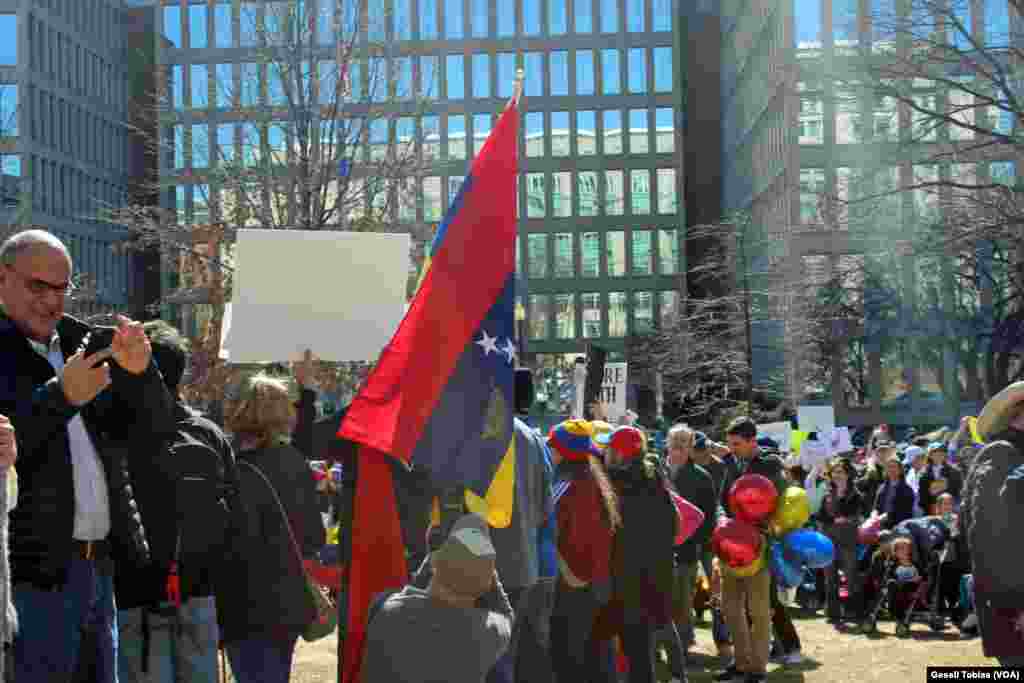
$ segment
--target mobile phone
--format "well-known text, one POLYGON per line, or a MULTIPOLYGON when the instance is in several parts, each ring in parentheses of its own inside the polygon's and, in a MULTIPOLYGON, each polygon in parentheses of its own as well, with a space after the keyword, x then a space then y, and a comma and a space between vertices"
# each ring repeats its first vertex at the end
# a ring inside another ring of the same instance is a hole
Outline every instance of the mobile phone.
POLYGON ((89 356, 110 347, 118 328, 105 326, 94 326, 89 335, 85 350, 85 356, 89 356))

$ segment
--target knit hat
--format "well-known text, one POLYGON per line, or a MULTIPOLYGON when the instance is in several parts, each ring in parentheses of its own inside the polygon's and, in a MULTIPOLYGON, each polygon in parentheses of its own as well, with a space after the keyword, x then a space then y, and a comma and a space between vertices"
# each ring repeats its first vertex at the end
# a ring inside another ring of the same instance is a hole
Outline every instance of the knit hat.
POLYGON ((590 422, 576 419, 564 421, 553 427, 549 434, 548 444, 567 461, 576 462, 585 462, 589 456, 601 457, 601 453, 593 443, 594 428, 590 422))
POLYGON ((630 426, 624 426, 618 428, 612 433, 608 444, 611 449, 623 457, 624 460, 630 460, 646 453, 646 438, 644 434, 640 429, 630 426))
POLYGON ((466 514, 454 523, 448 538, 434 554, 432 560, 437 581, 457 595, 476 598, 484 594, 492 587, 496 561, 496 551, 491 541, 489 530, 486 521, 476 514, 466 514))

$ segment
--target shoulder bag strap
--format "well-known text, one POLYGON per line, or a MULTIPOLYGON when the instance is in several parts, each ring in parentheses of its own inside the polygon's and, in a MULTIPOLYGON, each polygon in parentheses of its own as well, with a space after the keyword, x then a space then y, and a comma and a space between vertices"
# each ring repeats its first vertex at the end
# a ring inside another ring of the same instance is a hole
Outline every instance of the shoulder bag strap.
POLYGON ((300 567, 305 575, 306 571, 301 550, 293 531, 285 509, 279 497, 275 488, 269 479, 259 467, 248 461, 239 459, 238 463, 246 465, 259 475, 261 479, 265 482, 278 506, 285 527, 291 540, 300 567))

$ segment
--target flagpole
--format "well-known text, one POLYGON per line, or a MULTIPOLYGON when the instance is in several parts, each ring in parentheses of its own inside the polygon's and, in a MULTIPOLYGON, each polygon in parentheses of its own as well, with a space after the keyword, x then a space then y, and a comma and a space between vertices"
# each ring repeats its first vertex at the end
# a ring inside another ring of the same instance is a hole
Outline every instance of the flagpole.
POLYGON ((523 92, 525 77, 525 72, 523 68, 518 68, 515 76, 513 94, 510 104, 518 107, 520 104, 523 92))

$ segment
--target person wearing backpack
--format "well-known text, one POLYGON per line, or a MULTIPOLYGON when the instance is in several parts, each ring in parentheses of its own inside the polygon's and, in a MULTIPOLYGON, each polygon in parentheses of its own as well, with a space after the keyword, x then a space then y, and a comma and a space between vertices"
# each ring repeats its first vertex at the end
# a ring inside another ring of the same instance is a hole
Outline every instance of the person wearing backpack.
POLYGON ((169 392, 174 399, 175 431, 167 437, 154 436, 155 457, 125 458, 142 523, 146 526, 151 555, 146 563, 137 562, 135 554, 115 541, 113 553, 116 568, 115 587, 119 629, 118 678, 121 683, 173 683, 179 679, 195 683, 216 683, 218 636, 213 583, 227 542, 231 507, 235 504, 231 485, 235 477, 232 447, 218 426, 184 404, 178 390, 187 362, 188 344, 179 331, 161 320, 142 325, 169 392))
POLYGON ((216 589, 218 623, 233 675, 238 683, 288 683, 296 640, 316 618, 316 605, 308 587, 303 561, 314 556, 325 545, 325 532, 319 508, 313 476, 302 454, 288 442, 297 416, 286 383, 261 373, 244 379, 238 393, 228 401, 225 426, 235 437, 241 499, 245 509, 244 526, 230 545, 225 562, 228 567, 216 589))
POLYGON ((1019 544, 1006 541, 1016 537, 1024 511, 1024 381, 1009 386, 988 402, 978 420, 978 432, 987 444, 973 459, 964 486, 960 518, 961 534, 966 538, 973 565, 975 605, 985 656, 997 658, 1002 666, 1024 667, 1024 574, 1021 570, 1024 554, 1019 544))

